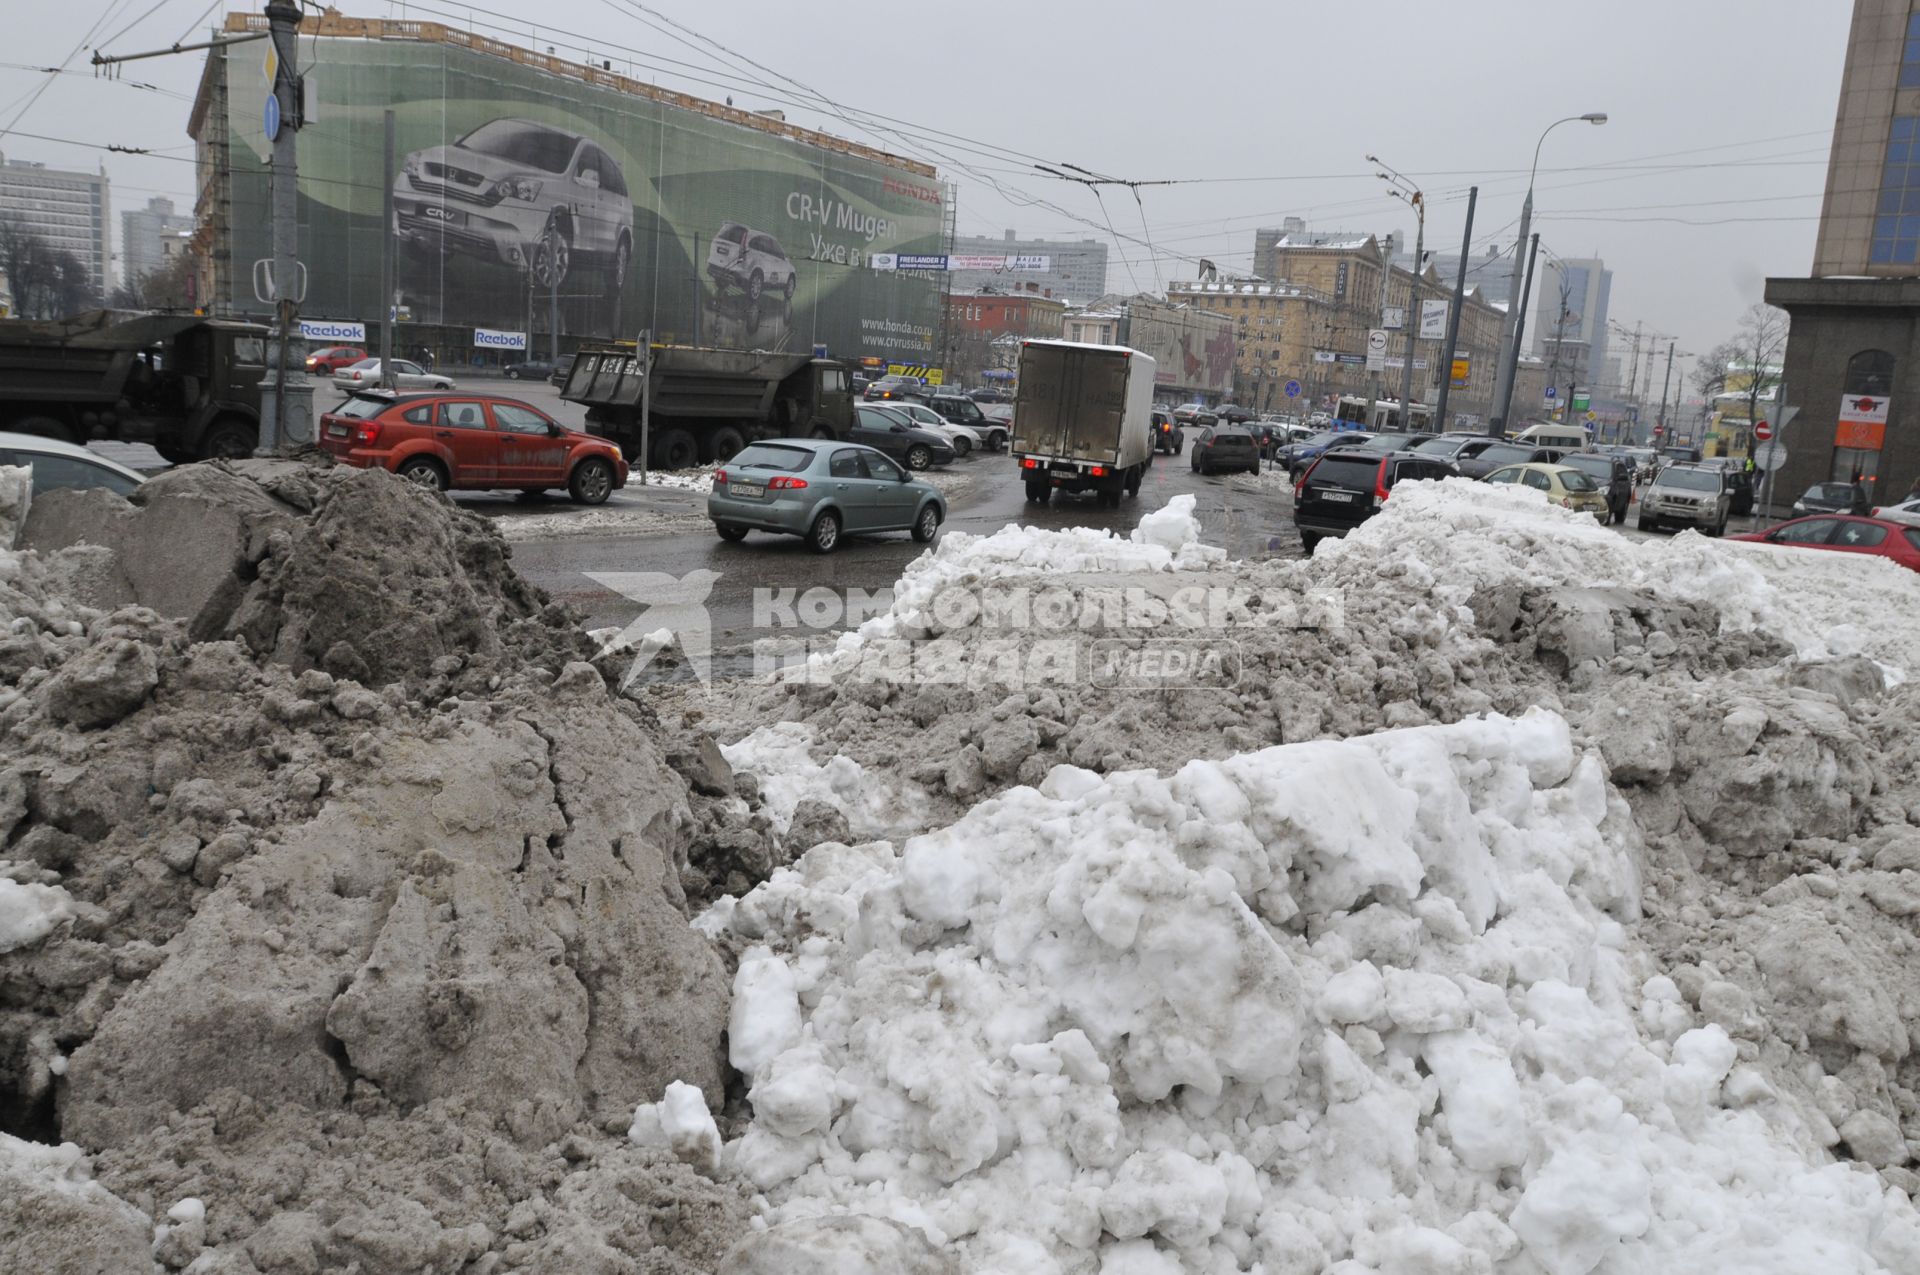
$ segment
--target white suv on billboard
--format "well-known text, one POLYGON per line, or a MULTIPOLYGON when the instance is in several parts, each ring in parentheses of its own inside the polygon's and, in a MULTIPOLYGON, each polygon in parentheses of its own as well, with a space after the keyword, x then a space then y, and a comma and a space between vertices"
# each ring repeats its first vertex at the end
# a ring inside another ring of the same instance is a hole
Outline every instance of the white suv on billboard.
POLYGON ((766 290, 780 292, 790 302, 797 287, 797 271, 780 244, 772 236, 735 222, 723 223, 713 239, 706 270, 722 292, 731 285, 743 292, 749 302, 757 302, 766 290))
POLYGON ((501 117, 479 126, 453 143, 409 153, 395 181, 395 237, 412 248, 475 256, 528 270, 537 285, 549 288, 567 280, 581 258, 603 266, 607 294, 617 296, 624 286, 633 251, 633 204, 620 166, 602 146, 579 134, 534 121, 501 117))

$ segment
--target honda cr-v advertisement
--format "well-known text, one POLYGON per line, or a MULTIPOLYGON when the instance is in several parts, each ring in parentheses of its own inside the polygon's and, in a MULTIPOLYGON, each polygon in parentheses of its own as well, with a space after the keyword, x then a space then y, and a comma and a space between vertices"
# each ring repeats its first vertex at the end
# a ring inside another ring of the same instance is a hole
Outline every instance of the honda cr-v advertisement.
MULTIPOLYGON (((396 307, 404 321, 535 333, 630 337, 644 330, 674 342, 789 351, 823 345, 837 357, 925 358, 932 350, 939 303, 935 280, 869 268, 869 254, 940 250, 944 191, 931 174, 870 151, 776 126, 737 121, 623 89, 611 73, 595 83, 450 42, 431 24, 383 24, 434 35, 433 39, 330 38, 326 20, 309 19, 310 83, 318 89, 318 119, 300 132, 301 254, 310 274, 304 314, 350 321, 378 321, 388 308, 380 293, 384 240, 396 249, 396 307), (395 111, 397 141, 391 170, 383 174, 383 112, 395 111)), ((259 107, 264 90, 247 58, 228 54, 232 261, 267 257, 268 189, 259 107)), ((256 309, 248 270, 230 272, 236 306, 256 309)))

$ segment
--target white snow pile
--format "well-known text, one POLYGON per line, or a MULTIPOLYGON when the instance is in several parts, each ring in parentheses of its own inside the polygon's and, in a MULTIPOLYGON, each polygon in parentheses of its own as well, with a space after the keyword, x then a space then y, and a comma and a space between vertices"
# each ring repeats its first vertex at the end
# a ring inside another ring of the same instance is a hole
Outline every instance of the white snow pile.
POLYGON ((1866 655, 1894 668, 1907 666, 1920 639, 1920 597, 1912 573, 1878 557, 1715 540, 1689 530, 1664 540, 1633 540, 1600 526, 1590 515, 1560 509, 1534 490, 1451 479, 1398 486, 1383 513, 1341 539, 1323 542, 1314 559, 1331 578, 1366 580, 1387 569, 1408 583, 1462 604, 1476 589, 1510 587, 1624 587, 1648 590, 1670 600, 1714 605, 1725 630, 1773 632, 1807 657, 1866 655), (1860 602, 1873 597, 1872 615, 1860 614, 1860 602))
POLYGON ((1105 529, 1081 527, 1048 530, 1009 524, 986 537, 956 531, 944 534, 935 548, 912 561, 895 584, 893 606, 842 636, 831 654, 813 656, 808 666, 790 670, 790 677, 819 677, 824 667, 838 667, 869 642, 877 639, 922 637, 939 624, 931 609, 936 598, 954 586, 1039 574, 1150 573, 1203 570, 1225 562, 1225 550, 1201 542, 1193 494, 1182 494, 1145 516, 1127 538, 1105 529))
POLYGON ((59 886, 15 880, 4 874, 15 865, 0 859, 0 954, 38 942, 51 932, 56 925, 75 914, 72 897, 59 886))
POLYGON ((647 477, 647 485, 665 489, 675 489, 689 491, 704 495, 711 492, 715 470, 719 466, 709 465, 701 468, 679 471, 650 471, 647 477))
MULTIPOLYGON (((1640 841, 1631 814, 1558 716, 1538 712, 1266 749, 1178 769, 1099 775, 1069 767, 980 804, 954 826, 893 845, 823 843, 744 898, 720 903, 701 925, 748 947, 735 978, 730 1057, 751 1084, 752 1122, 721 1159, 762 1193, 773 1223, 840 1212, 909 1224, 968 1271, 1008 1275, 1165 1275, 1254 1271, 1267 1275, 1581 1275, 1649 1270, 1790 1275, 1920 1271, 1920 1219, 1907 1198, 1861 1166, 1832 1163, 1807 1124, 1717 1025, 1702 1025, 1628 926, 1638 914, 1640 841)), ((668 1099, 644 1132, 701 1156, 706 1126, 668 1099)))
POLYGON ((759 781, 759 806, 768 816, 775 832, 784 835, 800 802, 809 799, 821 800, 846 814, 852 834, 860 839, 900 836, 924 826, 917 821, 926 804, 926 795, 911 783, 867 770, 851 758, 837 752, 821 763, 812 756, 818 743, 816 729, 804 722, 778 722, 759 729, 734 744, 721 746, 722 755, 735 771, 751 772, 759 781))

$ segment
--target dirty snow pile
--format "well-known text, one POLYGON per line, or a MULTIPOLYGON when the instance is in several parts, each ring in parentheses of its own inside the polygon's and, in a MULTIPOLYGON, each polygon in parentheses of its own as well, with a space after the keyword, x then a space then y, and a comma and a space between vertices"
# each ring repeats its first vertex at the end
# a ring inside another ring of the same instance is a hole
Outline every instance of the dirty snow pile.
POLYGON ((1346 537, 1325 542, 1316 555, 1328 564, 1323 570, 1347 577, 1371 571, 1390 571, 1391 578, 1463 604, 1474 590, 1562 585, 1644 590, 1668 601, 1714 606, 1725 631, 1765 631, 1787 641, 1805 656, 1868 654, 1892 666, 1910 662, 1920 630, 1920 593, 1911 587, 1913 574, 1882 558, 1850 557, 1842 564, 1832 552, 1720 542, 1690 531, 1664 540, 1630 539, 1601 526, 1589 516, 1547 505, 1535 491, 1450 479, 1442 483, 1416 483, 1394 493, 1392 517, 1371 520, 1346 537))
MULTIPOLYGON (((1077 535, 1009 531, 922 558, 885 615, 754 708, 787 703, 787 719, 725 747, 792 811, 812 802, 838 830, 752 893, 714 906, 698 923, 738 956, 728 1045, 752 1118, 729 1128, 718 1162, 761 1194, 772 1252, 834 1252, 845 1269, 945 1269, 1013 1275, 1173 1275, 1177 1272, 1479 1273, 1920 1271, 1920 781, 1910 654, 1920 636, 1920 581, 1869 562, 1808 561, 1688 536, 1637 546, 1524 494, 1446 483, 1398 492, 1388 511, 1312 563, 1252 567, 1097 559, 1077 535), (984 591, 1026 579, 1075 593, 1236 581, 1267 592, 1235 634, 1257 687, 1163 691, 895 683, 871 676, 870 648, 890 638, 981 640, 942 590, 984 591), (1318 592, 1342 603, 1316 626, 1273 605, 1318 592), (870 808, 875 791, 895 794, 890 832, 870 808)), ((640 1144, 711 1148, 697 1113, 645 1105, 633 1125, 640 1144)))
POLYGON ((688 884, 707 881, 702 844, 726 832, 721 878, 744 890, 762 875, 729 866, 772 856, 765 830, 722 814, 740 800, 713 741, 673 737, 615 689, 573 617, 520 580, 490 525, 383 473, 249 461, 182 467, 143 486, 132 502, 98 492, 57 492, 35 499, 20 534, 33 551, 0 554, 0 1140, 0 1271, 283 1275, 711 1270, 747 1222, 740 1193, 625 1138, 633 1107, 683 1083, 721 1101, 731 970, 689 923, 688 884))
POLYGON ((1270 749, 1159 775, 1059 769, 901 847, 824 845, 705 923, 750 943, 736 977, 730 1055, 749 1082, 754 1122, 724 1155, 767 1198, 775 1221, 841 1209, 906 1223, 976 1272, 1324 1271, 1418 1272, 1652 1270, 1802 1272, 1920 1270, 1920 1223, 1906 1197, 1859 1168, 1828 1162, 1811 1131, 1720 1026, 1702 1021, 1629 928, 1638 916, 1640 844, 1631 813, 1558 717, 1542 713, 1270 749))

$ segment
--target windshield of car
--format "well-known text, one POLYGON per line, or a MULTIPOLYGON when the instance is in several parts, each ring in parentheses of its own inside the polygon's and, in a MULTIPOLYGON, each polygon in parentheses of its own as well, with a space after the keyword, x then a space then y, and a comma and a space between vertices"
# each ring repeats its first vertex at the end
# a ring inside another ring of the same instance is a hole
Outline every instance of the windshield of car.
POLYGON ((394 404, 394 400, 389 397, 365 396, 353 396, 332 411, 334 415, 351 419, 366 419, 378 414, 394 404))
POLYGON ((551 173, 564 173, 569 166, 575 147, 575 140, 569 136, 538 125, 516 120, 494 120, 475 129, 456 143, 461 148, 497 156, 528 167, 551 173))
POLYGON ((1656 483, 1661 487, 1695 491, 1718 491, 1721 484, 1720 475, 1712 471, 1675 467, 1671 467, 1662 473, 1656 483))
POLYGON ((1598 490, 1597 485, 1588 474, 1577 469, 1567 469, 1558 474, 1561 484, 1567 491, 1577 493, 1589 493, 1598 490))
POLYGON ((814 454, 810 449, 770 443, 755 443, 744 448, 725 464, 727 468, 797 471, 805 469, 812 461, 814 454))

